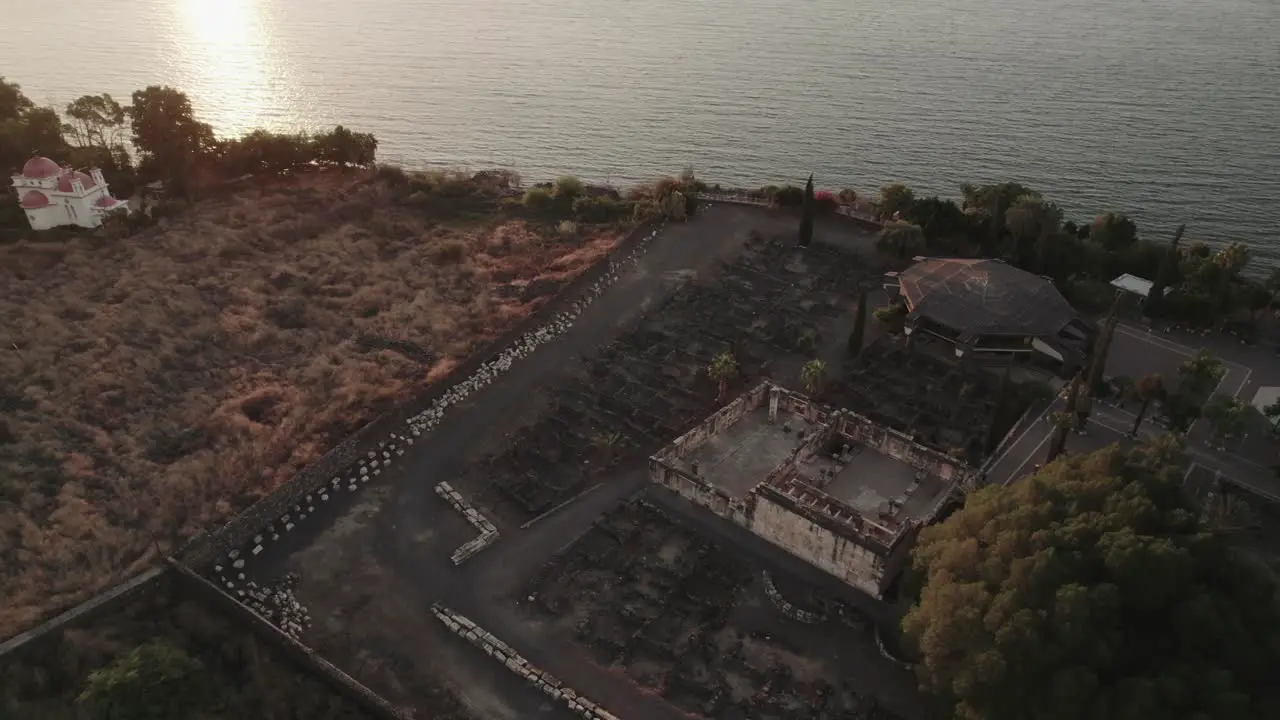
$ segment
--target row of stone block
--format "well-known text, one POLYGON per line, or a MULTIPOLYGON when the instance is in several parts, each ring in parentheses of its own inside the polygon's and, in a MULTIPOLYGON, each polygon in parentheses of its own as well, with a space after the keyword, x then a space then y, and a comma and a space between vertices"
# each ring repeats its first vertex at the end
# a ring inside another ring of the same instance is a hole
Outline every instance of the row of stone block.
POLYGON ((825 621, 825 617, 819 614, 804 610, 793 605, 782 596, 774 584, 771 575, 766 571, 762 571, 763 584, 766 594, 776 607, 787 616, 806 624, 815 624, 825 621))
POLYGON ((555 677, 531 664, 506 643, 477 625, 464 616, 437 604, 432 607, 433 613, 444 625, 535 686, 542 692, 554 700, 563 702, 572 710, 588 720, 620 720, 616 717, 588 698, 565 686, 555 677))
POLYGON ((497 541, 499 534, 498 530, 485 516, 472 506, 455 490, 446 482, 441 482, 435 486, 436 493, 452 505, 480 534, 475 538, 462 545, 452 554, 451 558, 455 565, 459 565, 497 541))

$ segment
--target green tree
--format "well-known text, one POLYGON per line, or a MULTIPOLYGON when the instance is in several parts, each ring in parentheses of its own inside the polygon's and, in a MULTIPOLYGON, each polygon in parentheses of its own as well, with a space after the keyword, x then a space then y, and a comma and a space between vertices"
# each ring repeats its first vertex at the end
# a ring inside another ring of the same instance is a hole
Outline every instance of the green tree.
POLYGON ((886 329, 892 334, 903 332, 908 311, 905 305, 899 302, 895 302, 888 305, 875 309, 872 314, 875 320, 886 326, 886 329))
POLYGON ((140 165, 175 185, 180 192, 185 192, 198 162, 216 145, 211 126, 196 120, 189 98, 184 93, 166 86, 151 86, 143 90, 134 91, 128 114, 130 119, 134 145, 142 155, 140 165))
POLYGON ((23 93, 19 84, 5 81, 4 76, 0 76, 0 122, 19 119, 28 111, 34 107, 34 103, 23 93))
POLYGON ((324 164, 339 167, 369 167, 376 162, 377 139, 370 133, 353 132, 341 125, 337 125, 332 132, 318 134, 313 138, 315 159, 324 164))
POLYGON ((1030 267, 1033 263, 1033 250, 1043 245, 1044 239, 1058 232, 1061 226, 1063 215, 1062 210, 1055 204, 1047 201, 1038 194, 1032 193, 1018 197, 1005 213, 1005 224, 1013 241, 1011 256, 1015 265, 1022 267, 1030 267))
POLYGON ((570 202, 582 194, 585 188, 584 183, 578 178, 574 176, 562 176, 556 180, 554 188, 554 196, 558 199, 570 202))
POLYGON ((924 237, 920 227, 907 222, 899 221, 886 222, 878 235, 876 245, 877 249, 900 260, 904 261, 922 252, 926 249, 924 237))
POLYGON ((1267 406, 1262 410, 1262 415, 1271 423, 1273 427, 1280 421, 1280 398, 1278 400, 1267 406))
POLYGON ((827 379, 827 364, 818 358, 807 362, 802 368, 801 375, 807 393, 813 395, 821 391, 825 384, 827 379))
MULTIPOLYGON (((1097 398, 1103 389, 1105 374, 1106 363, 1123 301, 1125 296, 1121 293, 1116 293, 1107 318, 1095 342, 1090 361, 1088 380, 1085 385, 1086 391, 1091 398, 1097 398)), ((1080 420, 1082 424, 1087 421, 1092 405, 1090 401, 1084 404, 1080 420)))
POLYGON ((16 116, 0 120, 0 169, 18 171, 27 160, 36 155, 46 156, 58 162, 66 162, 68 147, 62 134, 61 120, 52 108, 34 106, 21 94, 17 85, 5 85, 8 89, 0 93, 6 95, 17 93, 18 99, 0 100, 11 105, 16 116))
POLYGON ((107 666, 91 673, 79 701, 93 720, 178 720, 195 717, 206 709, 212 700, 205 670, 200 662, 167 641, 155 641, 136 648, 107 666))
POLYGON ((1216 265, 1224 269, 1230 277, 1235 277, 1246 267, 1250 259, 1251 253, 1249 246, 1245 243, 1238 241, 1233 241, 1213 255, 1212 261, 1216 265))
POLYGON ((970 229, 967 216, 954 201, 941 199, 936 196, 912 201, 909 210, 902 216, 908 221, 920 226, 929 247, 936 247, 952 252, 959 250, 961 242, 970 229))
POLYGON ((1137 437, 1141 425, 1152 402, 1165 400, 1166 392, 1162 376, 1158 373, 1147 375, 1141 378, 1133 385, 1132 398, 1139 403, 1139 409, 1130 433, 1132 437, 1137 437))
POLYGON ((814 202, 814 189, 812 173, 805 184, 800 223, 798 234, 798 245, 803 246, 809 246, 813 240, 814 218, 815 211, 814 202))
POLYGON ((1109 212, 1097 217, 1092 224, 1090 235, 1091 240, 1110 251, 1122 250, 1134 244, 1137 239, 1137 231, 1136 224, 1122 213, 1109 212))
POLYGON ((1177 368, 1180 379, 1179 386, 1179 392, 1203 402, 1216 386, 1226 372, 1221 360, 1208 351, 1201 350, 1196 356, 1185 361, 1177 368))
POLYGON ((123 107, 108 94, 104 93, 99 95, 86 95, 78 98, 67 105, 65 113, 69 121, 63 125, 63 131, 76 144, 83 147, 98 148, 110 151, 122 144, 122 135, 126 126, 126 113, 123 107))
POLYGON ((1182 466, 1164 462, 1148 449, 1125 453, 1114 447, 1064 459, 1009 487, 989 487, 970 495, 963 508, 940 524, 924 530, 914 551, 915 568, 925 578, 920 598, 902 622, 907 638, 921 657, 917 670, 924 687, 953 705, 956 720, 1196 720, 1212 718, 1251 720, 1280 717, 1280 691, 1273 674, 1280 661, 1280 618, 1274 581, 1242 562, 1225 541, 1203 528, 1180 488, 1182 466))
POLYGON ((888 220, 894 219, 895 215, 901 214, 898 217, 905 217, 911 210, 915 202, 913 190, 902 184, 894 183, 883 187, 880 192, 879 203, 879 212, 882 218, 888 220))
POLYGON ((246 174, 276 175, 291 171, 308 164, 315 158, 315 149, 311 138, 305 135, 273 133, 263 130, 256 130, 242 137, 219 144, 221 170, 228 175, 235 176, 246 174))
POLYGON ((718 399, 723 399, 727 392, 730 384, 738 376, 739 368, 736 358, 731 352, 725 351, 714 358, 708 369, 709 375, 718 384, 718 399))
POLYGON ((1224 443, 1227 439, 1237 436, 1246 429, 1250 420, 1258 414, 1252 405, 1232 396, 1221 394, 1215 394, 1203 406, 1202 415, 1211 425, 1212 441, 1218 444, 1224 443))
POLYGON ((867 291, 864 289, 859 292, 857 304, 855 311, 854 325, 849 337, 847 345, 849 354, 855 357, 861 353, 863 347, 867 317, 867 291))
POLYGON ((976 225, 976 230, 985 237, 983 244, 986 251, 994 254, 999 250, 1005 231, 1005 213, 1020 198, 1028 195, 1039 196, 1037 192, 1018 183, 1008 182, 996 184, 977 185, 966 183, 961 186, 963 198, 963 209, 976 225))

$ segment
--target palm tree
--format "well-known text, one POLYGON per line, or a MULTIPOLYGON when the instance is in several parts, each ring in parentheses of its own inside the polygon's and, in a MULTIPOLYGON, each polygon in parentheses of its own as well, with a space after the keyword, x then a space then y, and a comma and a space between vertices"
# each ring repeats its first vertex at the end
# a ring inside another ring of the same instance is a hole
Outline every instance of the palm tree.
POLYGON ((1117 401, 1121 405, 1132 397, 1134 389, 1136 385, 1134 380, 1128 376, 1121 375, 1113 378, 1111 382, 1117 401))
POLYGON ((1151 402, 1164 399, 1167 395, 1161 374, 1149 374, 1140 379, 1135 383, 1130 396, 1141 404, 1133 426, 1130 432, 1130 436, 1137 437, 1140 426, 1147 412, 1151 402))
POLYGON ((1201 351, 1197 356, 1183 362, 1178 371, 1180 378, 1180 390, 1193 397, 1198 396, 1200 400, 1212 389, 1226 372, 1221 360, 1207 351, 1201 351))
POLYGON ((808 362, 803 366, 801 374, 807 393, 812 394, 818 393, 822 388, 826 381, 827 371, 827 367, 826 363, 819 359, 815 359, 808 362))
POLYGON ((718 400, 722 399, 727 392, 730 382, 737 377, 740 368, 735 358, 731 353, 726 351, 715 357, 708 368, 709 374, 718 384, 718 400))
POLYGON ((1081 381, 1081 377, 1078 372, 1073 378, 1068 388, 1064 403, 1064 410, 1053 415, 1051 419, 1055 429, 1051 439, 1046 464, 1057 458, 1065 449, 1068 432, 1077 428, 1078 418, 1075 412, 1081 381))
POLYGON ((984 446, 985 453, 992 453, 1000 442, 996 435, 1006 413, 1009 400, 1011 381, 1011 366, 1006 366, 1002 376, 995 400, 991 418, 988 425, 984 446))

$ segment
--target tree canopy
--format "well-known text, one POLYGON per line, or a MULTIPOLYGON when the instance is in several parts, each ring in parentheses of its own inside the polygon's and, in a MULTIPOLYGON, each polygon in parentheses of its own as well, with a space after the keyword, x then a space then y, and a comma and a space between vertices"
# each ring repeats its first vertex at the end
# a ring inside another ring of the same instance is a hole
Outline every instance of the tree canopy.
POLYGON ((62 160, 66 157, 67 145, 63 137, 61 121, 53 108, 36 106, 22 91, 18 84, 9 82, 0 77, 0 174, 18 170, 33 155, 46 155, 55 160, 62 160))
POLYGON ((180 648, 166 641, 156 641, 138 647, 106 666, 91 673, 79 701, 93 720, 178 720, 195 716, 210 703, 208 680, 203 665, 180 648))
POLYGON ((129 111, 134 144, 143 155, 143 161, 161 175, 175 181, 183 182, 197 160, 216 145, 211 126, 196 120, 190 100, 184 93, 166 86, 150 86, 132 93, 132 105, 129 111))
POLYGON ((1280 662, 1280 620, 1276 589, 1269 577, 1244 564, 1222 540, 1203 527, 1181 492, 1180 465, 1166 450, 1121 451, 1113 447, 1092 454, 1065 457, 1009 488, 987 488, 970 496, 963 510, 921 534, 914 559, 925 580, 921 597, 904 620, 904 629, 920 654, 919 674, 926 688, 955 703, 955 717, 964 720, 1160 720, 1280 718, 1280 688, 1273 679, 1280 662))

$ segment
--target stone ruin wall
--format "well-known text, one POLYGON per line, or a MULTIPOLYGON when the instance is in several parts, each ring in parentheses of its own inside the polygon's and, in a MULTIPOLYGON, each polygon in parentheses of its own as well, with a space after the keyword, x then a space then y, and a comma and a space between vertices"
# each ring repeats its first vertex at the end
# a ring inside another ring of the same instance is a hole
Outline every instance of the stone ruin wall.
POLYGON ((803 516, 771 499, 766 494, 756 498, 749 528, 752 532, 854 587, 879 598, 884 588, 893 578, 892 568, 901 564, 898 555, 905 555, 906 543, 897 543, 887 558, 846 536, 803 516))
POLYGON ((945 493, 921 522, 910 521, 887 542, 863 537, 862 529, 851 521, 815 517, 754 488, 744 499, 735 499, 721 489, 672 465, 669 461, 686 458, 713 436, 765 404, 777 400, 777 411, 801 417, 820 426, 805 439, 794 455, 762 480, 761 485, 774 485, 796 474, 798 464, 820 452, 833 432, 852 443, 862 444, 950 483, 960 483, 967 473, 964 466, 947 456, 920 445, 905 434, 875 425, 871 420, 848 411, 830 411, 805 397, 763 382, 695 427, 649 460, 651 481, 778 546, 872 596, 878 597, 903 568, 920 527, 930 521, 951 493, 945 493))
POLYGON ((877 425, 867 418, 850 412, 839 412, 833 421, 836 431, 856 443, 864 445, 949 483, 961 483, 968 472, 963 465, 950 457, 916 442, 909 436, 895 430, 877 425))

